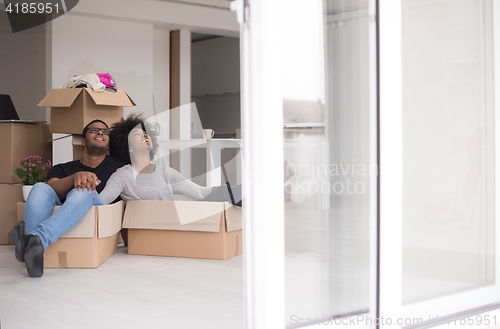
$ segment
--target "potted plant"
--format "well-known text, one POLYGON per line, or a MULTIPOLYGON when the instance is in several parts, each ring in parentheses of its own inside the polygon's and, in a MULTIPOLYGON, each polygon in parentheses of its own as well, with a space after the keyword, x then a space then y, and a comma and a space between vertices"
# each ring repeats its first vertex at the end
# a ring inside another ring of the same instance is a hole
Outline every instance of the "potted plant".
POLYGON ((42 166, 41 156, 34 155, 36 156, 30 156, 26 158, 20 162, 21 168, 16 168, 15 171, 16 175, 22 180, 21 184, 23 185, 23 196, 26 201, 33 185, 39 182, 44 182, 47 176, 42 176, 42 169, 51 169, 51 164, 50 160, 42 166))

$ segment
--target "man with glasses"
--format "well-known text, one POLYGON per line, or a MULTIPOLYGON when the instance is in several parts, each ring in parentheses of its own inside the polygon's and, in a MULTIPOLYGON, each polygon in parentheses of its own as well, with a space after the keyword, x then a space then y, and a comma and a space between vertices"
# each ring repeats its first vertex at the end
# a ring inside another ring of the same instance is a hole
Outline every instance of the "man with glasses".
POLYGON ((47 175, 47 183, 38 183, 34 185, 24 206, 24 221, 19 222, 10 233, 15 242, 15 256, 18 261, 25 262, 30 277, 39 277, 43 275, 43 255, 47 247, 78 224, 92 206, 103 204, 98 194, 104 187, 110 176, 125 163, 115 157, 106 154, 109 147, 109 136, 110 130, 106 123, 100 120, 93 120, 82 131, 82 159, 54 166, 47 175), (51 216, 53 210, 56 205, 62 206, 55 214, 51 216), (24 234, 25 228, 28 235, 24 234))

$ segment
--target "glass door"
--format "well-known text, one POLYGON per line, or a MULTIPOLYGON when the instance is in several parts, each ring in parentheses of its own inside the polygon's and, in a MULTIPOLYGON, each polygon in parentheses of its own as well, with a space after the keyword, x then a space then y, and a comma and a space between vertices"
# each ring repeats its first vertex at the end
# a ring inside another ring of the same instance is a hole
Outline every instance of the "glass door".
POLYGON ((324 325, 339 327, 375 328, 377 313, 377 191, 378 167, 377 160, 376 13, 375 0, 312 0, 274 1, 247 0, 236 3, 241 28, 242 80, 242 114, 244 213, 247 328, 294 328, 324 325))
POLYGON ((359 327, 370 326, 371 321, 365 320, 375 318, 374 295, 374 279, 376 272, 376 237, 375 233, 377 194, 376 120, 375 85, 375 18, 374 3, 367 0, 348 1, 328 0, 323 1, 293 0, 282 8, 281 53, 284 157, 285 163, 285 316, 287 328, 294 328, 321 323, 335 325, 352 324, 353 318, 359 327))

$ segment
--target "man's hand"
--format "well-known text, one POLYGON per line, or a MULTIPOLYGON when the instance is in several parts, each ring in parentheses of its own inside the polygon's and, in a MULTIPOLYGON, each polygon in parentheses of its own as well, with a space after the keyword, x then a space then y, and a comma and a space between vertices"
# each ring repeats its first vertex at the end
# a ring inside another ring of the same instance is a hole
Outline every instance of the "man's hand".
POLYGON ((78 190, 83 189, 84 191, 87 189, 89 193, 94 192, 95 192, 95 189, 100 183, 101 182, 94 173, 88 172, 77 172, 74 176, 74 187, 78 188, 78 190))

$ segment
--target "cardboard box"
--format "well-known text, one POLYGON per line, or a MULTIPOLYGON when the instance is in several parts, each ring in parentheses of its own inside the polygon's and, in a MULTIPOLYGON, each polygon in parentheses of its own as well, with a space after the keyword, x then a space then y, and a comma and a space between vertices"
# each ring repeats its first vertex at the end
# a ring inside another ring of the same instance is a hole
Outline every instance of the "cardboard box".
POLYGON ((81 141, 82 135, 74 135, 72 136, 73 156, 73 160, 77 160, 81 159, 83 150, 82 149, 82 143, 81 141))
MULTIPOLYGON (((124 203, 121 201, 114 204, 102 206, 93 206, 79 224, 60 238, 45 251, 44 268, 96 268, 116 252, 123 214, 124 203)), ((17 207, 18 221, 23 220, 23 209, 24 203, 18 203, 17 207)), ((54 213, 61 207, 55 206, 54 213)))
POLYGON ((0 213, 0 244, 12 244, 14 243, 9 233, 16 224, 16 203, 24 201, 22 193, 22 184, 0 184, 0 198, 1 202, 0 213))
POLYGON ((71 88, 69 89, 52 89, 38 105, 42 107, 51 107, 50 131, 54 133, 81 134, 84 127, 90 122, 95 119, 99 119, 105 122, 110 126, 115 122, 120 120, 123 116, 123 106, 135 106, 134 102, 126 93, 123 89, 119 89, 115 92, 104 91, 100 92, 95 92, 90 88, 71 88))
POLYGON ((128 201, 124 216, 123 227, 128 229, 128 254, 218 259, 224 260, 242 253, 242 213, 240 208, 224 202, 176 201, 128 201))
POLYGON ((16 184, 21 182, 21 179, 15 174, 14 170, 20 166, 20 161, 29 156, 38 155, 42 157, 42 162, 45 163, 49 160, 52 160, 52 149, 51 136, 48 124, 9 122, 2 122, 0 125, 0 156, 0 183, 7 184, 16 184))

